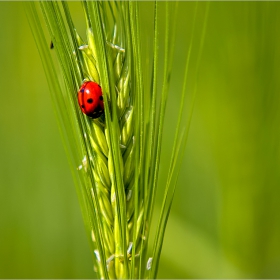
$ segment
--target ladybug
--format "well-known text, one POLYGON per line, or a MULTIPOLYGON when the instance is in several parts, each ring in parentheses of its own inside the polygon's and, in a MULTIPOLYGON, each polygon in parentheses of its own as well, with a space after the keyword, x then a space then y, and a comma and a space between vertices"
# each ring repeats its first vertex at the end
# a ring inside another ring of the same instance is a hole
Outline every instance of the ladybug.
POLYGON ((78 102, 81 109, 83 113, 90 117, 94 119, 99 117, 103 114, 104 110, 104 105, 103 101, 102 90, 99 84, 96 83, 91 81, 87 81, 83 83, 83 84, 80 88, 78 94, 78 102))

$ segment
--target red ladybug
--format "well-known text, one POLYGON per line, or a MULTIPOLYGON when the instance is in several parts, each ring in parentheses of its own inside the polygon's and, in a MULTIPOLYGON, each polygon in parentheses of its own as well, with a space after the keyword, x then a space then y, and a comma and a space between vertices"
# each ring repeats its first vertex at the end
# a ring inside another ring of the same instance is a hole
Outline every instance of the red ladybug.
POLYGON ((91 81, 86 81, 80 88, 78 94, 78 102, 81 109, 83 113, 92 118, 96 118, 100 117, 103 113, 104 112, 104 108, 102 92, 100 85, 96 83, 91 81))

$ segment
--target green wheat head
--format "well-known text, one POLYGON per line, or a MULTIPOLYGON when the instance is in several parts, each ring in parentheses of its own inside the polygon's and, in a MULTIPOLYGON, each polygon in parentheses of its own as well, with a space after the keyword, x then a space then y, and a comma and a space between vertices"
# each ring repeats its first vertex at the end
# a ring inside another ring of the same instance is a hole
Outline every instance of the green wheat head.
POLYGON ((164 233, 172 202, 190 121, 190 116, 186 125, 182 118, 185 103, 187 72, 192 43, 188 48, 188 56, 180 106, 178 110, 178 119, 167 182, 163 199, 162 209, 151 256, 147 256, 147 248, 150 232, 152 215, 159 173, 163 127, 171 74, 175 37, 177 3, 153 3, 153 47, 146 63, 142 56, 139 11, 140 2, 109 2, 85 1, 81 3, 84 11, 86 24, 86 38, 82 39, 75 28, 67 2, 44 1, 38 4, 32 3, 26 4, 27 13, 48 79, 68 156, 72 166, 84 219, 93 255, 94 267, 100 278, 118 279, 156 277, 164 233), (94 81, 101 85, 104 101, 105 113, 97 119, 91 119, 82 113, 77 102, 77 93, 84 80, 94 81), (158 89, 158 67, 159 55, 158 12, 159 6, 163 9, 165 29, 164 38, 164 63, 162 88, 158 89), (44 28, 45 23, 55 50, 49 50, 44 28), (146 73, 152 73, 148 79, 146 73))

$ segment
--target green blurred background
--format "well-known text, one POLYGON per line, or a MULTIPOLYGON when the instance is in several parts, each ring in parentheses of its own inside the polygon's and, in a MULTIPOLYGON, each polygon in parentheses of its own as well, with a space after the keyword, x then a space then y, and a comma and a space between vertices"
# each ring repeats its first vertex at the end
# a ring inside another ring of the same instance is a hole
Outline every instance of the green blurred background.
MULTIPOLYGON (((159 274, 159 278, 280 278, 280 172, 279 168, 280 80, 280 2, 211 2, 210 7, 205 42, 199 69, 197 98, 182 170, 166 234, 159 274)), ((1 87, 0 120, 1 129, 0 162, 0 278, 95 278, 88 245, 73 181, 63 148, 53 111, 49 91, 41 63, 21 2, 0 2, 0 81, 1 87)), ((169 132, 173 128, 177 109, 185 58, 190 34, 194 3, 180 3, 178 31, 179 36, 176 45, 172 87, 172 97, 169 103, 164 142, 167 153, 172 139, 169 132)), ((206 3, 200 3, 191 65, 189 90, 193 90, 194 70, 206 3)), ((164 164, 160 174, 166 173, 164 164)))

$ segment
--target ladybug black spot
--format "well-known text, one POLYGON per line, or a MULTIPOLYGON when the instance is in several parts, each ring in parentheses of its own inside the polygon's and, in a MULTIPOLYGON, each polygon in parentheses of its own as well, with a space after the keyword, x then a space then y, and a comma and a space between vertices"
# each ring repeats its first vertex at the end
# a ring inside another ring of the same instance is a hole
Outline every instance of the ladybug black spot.
POLYGON ((101 96, 98 98, 102 101, 103 100, 103 96, 101 96))
POLYGON ((79 91, 82 93, 84 93, 84 88, 79 91))
POLYGON ((94 99, 91 98, 87 99, 87 102, 91 104, 92 102, 93 104, 93 100, 94 99))
POLYGON ((80 106, 83 108, 85 108, 85 106, 83 105, 80 106))

